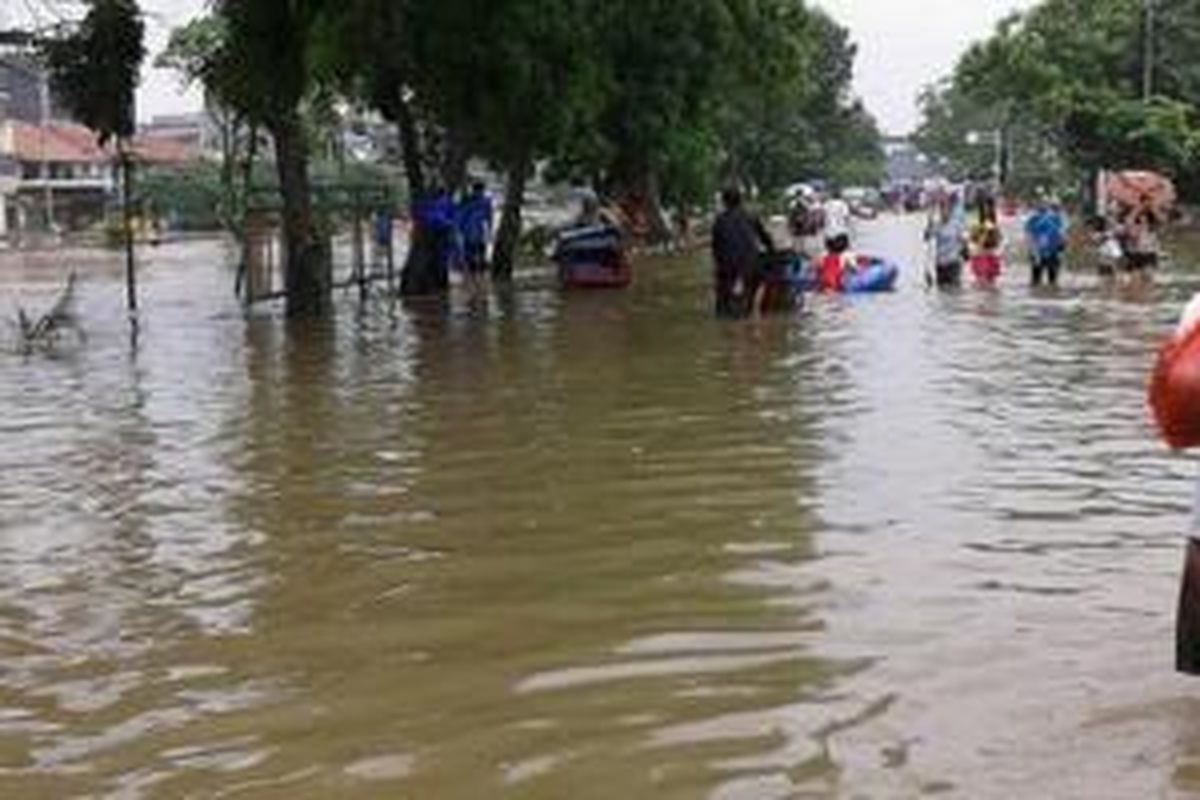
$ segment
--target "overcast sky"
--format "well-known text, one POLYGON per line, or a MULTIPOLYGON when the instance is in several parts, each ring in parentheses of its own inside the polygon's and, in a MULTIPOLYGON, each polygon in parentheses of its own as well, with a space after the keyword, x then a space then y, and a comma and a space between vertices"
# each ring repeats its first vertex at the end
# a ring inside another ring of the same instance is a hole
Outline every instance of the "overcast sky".
MULTIPOLYGON (((849 28, 859 47, 855 87, 887 133, 907 133, 917 124, 916 96, 923 86, 949 73, 956 59, 971 42, 988 35, 995 23, 1012 11, 1032 6, 1036 0, 813 0, 849 28)), ((142 117, 195 109, 200 105, 197 94, 183 92, 174 75, 152 70, 145 76, 139 98, 139 112, 142 117)), ((162 49, 171 26, 179 25, 203 9, 205 0, 140 0, 148 15, 151 53, 155 55, 162 49)), ((27 21, 28 14, 43 9, 54 0, 0 0, 0 16, 5 6, 10 9, 8 23, 27 21)))
POLYGON ((918 123, 916 96, 925 85, 950 73, 958 57, 971 43, 987 36, 998 22, 1010 13, 1032 7, 1036 0, 816 0, 816 4, 824 8, 849 29, 858 46, 858 59, 856 63, 856 89, 887 133, 909 133, 918 123))

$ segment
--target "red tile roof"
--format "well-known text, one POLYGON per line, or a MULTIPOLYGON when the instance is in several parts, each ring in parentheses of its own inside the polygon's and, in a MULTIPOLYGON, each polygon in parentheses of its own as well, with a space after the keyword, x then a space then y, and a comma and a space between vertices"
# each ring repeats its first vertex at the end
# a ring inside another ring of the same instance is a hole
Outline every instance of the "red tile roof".
POLYGON ((147 136, 142 136, 134 138, 132 150, 136 159, 145 163, 165 165, 176 165, 194 161, 199 157, 199 147, 171 138, 147 136))
MULTIPOLYGON (((80 125, 69 123, 50 123, 42 127, 11 119, 13 156, 18 161, 84 164, 110 163, 116 154, 113 145, 102 148, 98 145, 95 133, 80 125)), ((150 137, 134 138, 131 149, 136 159, 145 163, 169 165, 185 163, 196 159, 199 154, 195 148, 174 140, 150 137)))
POLYGON ((55 163, 108 163, 111 159, 111 154, 108 150, 100 148, 93 133, 82 126, 70 124, 54 123, 42 127, 15 120, 9 123, 12 127, 13 156, 20 161, 45 161, 55 163))

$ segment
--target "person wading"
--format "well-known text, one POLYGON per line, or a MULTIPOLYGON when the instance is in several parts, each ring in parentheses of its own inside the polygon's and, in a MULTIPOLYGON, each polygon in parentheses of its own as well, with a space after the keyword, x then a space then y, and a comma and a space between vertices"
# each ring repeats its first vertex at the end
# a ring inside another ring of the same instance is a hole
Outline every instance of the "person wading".
POLYGON ((938 219, 932 219, 926 233, 926 239, 934 242, 934 275, 926 278, 928 283, 935 284, 938 289, 952 289, 961 286, 966 233, 964 219, 958 207, 959 201, 954 195, 942 201, 938 219))
POLYGON ((723 210, 715 222, 712 237, 712 250, 715 267, 715 309, 718 317, 743 317, 752 310, 760 272, 760 261, 764 255, 775 251, 774 243, 759 219, 745 210, 740 190, 727 188, 722 194, 723 210))
POLYGON ((1048 202, 1041 202, 1026 224, 1026 232, 1029 244, 1031 263, 1031 282, 1034 287, 1040 287, 1044 282, 1051 287, 1057 287, 1063 254, 1066 248, 1066 221, 1059 209, 1048 202))
POLYGON ((970 267, 977 283, 982 286, 994 286, 1002 271, 1002 258, 1003 238, 1000 230, 995 199, 990 197, 984 197, 979 204, 978 221, 970 232, 970 267))
POLYGON ((458 234, 462 242, 465 278, 471 292, 479 292, 488 268, 488 248, 492 237, 494 213, 493 203, 482 182, 475 182, 470 192, 457 207, 457 218, 458 234))

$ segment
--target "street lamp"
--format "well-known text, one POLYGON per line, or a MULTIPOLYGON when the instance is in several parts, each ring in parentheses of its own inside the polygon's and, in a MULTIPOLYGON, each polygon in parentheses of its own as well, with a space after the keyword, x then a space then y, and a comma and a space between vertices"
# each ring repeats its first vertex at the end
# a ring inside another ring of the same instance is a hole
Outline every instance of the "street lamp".
POLYGON ((1144 101, 1149 101, 1153 93, 1155 66, 1155 31, 1156 21, 1154 0, 1144 0, 1143 60, 1143 73, 1142 92, 1144 101))
POLYGON ((1002 189, 1004 166, 1005 135, 1003 131, 999 129, 987 131, 970 131, 966 136, 966 143, 971 146, 979 146, 988 145, 994 147, 994 156, 992 168, 993 180, 997 193, 1002 189))

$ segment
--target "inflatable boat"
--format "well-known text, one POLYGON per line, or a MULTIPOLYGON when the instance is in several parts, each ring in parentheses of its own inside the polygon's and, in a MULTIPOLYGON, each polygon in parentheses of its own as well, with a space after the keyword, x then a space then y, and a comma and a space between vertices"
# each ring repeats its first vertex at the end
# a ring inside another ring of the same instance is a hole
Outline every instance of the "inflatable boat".
MULTIPOLYGON (((894 291, 899 275, 899 267, 883 258, 868 256, 858 256, 855 270, 845 271, 841 278, 839 292, 846 294, 881 293, 894 291)), ((823 291, 817 267, 798 258, 793 264, 792 273, 793 284, 802 291, 811 292, 823 291)))
POLYGON ((559 235, 552 257, 558 268, 559 279, 564 288, 621 288, 629 285, 632 279, 632 270, 618 230, 608 225, 596 225, 568 230, 559 235))

